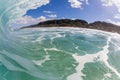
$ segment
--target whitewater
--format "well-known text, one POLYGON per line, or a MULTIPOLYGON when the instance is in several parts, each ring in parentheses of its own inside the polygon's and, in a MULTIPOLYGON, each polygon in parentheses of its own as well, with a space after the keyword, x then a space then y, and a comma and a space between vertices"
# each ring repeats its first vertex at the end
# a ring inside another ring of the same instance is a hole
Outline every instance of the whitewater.
POLYGON ((120 80, 120 53, 120 35, 116 33, 113 33, 96 30, 91 29, 79 28, 75 28, 63 27, 57 28, 57 26, 56 26, 52 28, 43 28, 27 29, 23 29, 15 31, 11 31, 10 29, 11 25, 11 22, 13 22, 17 19, 25 15, 27 11, 31 9, 35 9, 43 5, 49 4, 49 0, 0 0, 0 80, 120 80))

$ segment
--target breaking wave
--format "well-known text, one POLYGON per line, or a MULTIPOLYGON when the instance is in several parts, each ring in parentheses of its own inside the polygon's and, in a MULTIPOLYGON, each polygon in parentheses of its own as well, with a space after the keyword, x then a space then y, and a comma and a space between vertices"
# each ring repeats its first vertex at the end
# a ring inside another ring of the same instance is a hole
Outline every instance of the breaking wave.
POLYGON ((79 28, 49 28, 31 29, 27 29, 16 31, 11 31, 10 28, 10 23, 14 21, 18 18, 23 16, 29 9, 34 9, 43 5, 49 4, 49 0, 0 0, 0 80, 120 80, 120 61, 119 63, 120 57, 119 59, 120 53, 120 35, 115 33, 111 33, 95 30, 85 29, 79 28))

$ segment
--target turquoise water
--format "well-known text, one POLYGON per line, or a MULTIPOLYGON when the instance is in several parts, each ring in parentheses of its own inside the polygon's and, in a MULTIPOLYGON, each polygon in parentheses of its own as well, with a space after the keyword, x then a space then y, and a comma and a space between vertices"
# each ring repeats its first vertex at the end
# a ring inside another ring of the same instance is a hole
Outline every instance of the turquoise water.
POLYGON ((35 8, 36 3, 40 2, 39 3, 39 5, 43 5, 48 3, 48 1, 44 0, 44 2, 41 0, 33 0, 35 1, 27 0, 22 1, 20 0, 3 0, 5 1, 0 0, 0 54, 0 80, 120 80, 120 53, 120 35, 115 33, 111 33, 100 31, 87 29, 77 28, 46 28, 26 29, 22 30, 14 31, 9 30, 10 25, 9 23, 19 17, 20 17, 26 13, 26 11, 34 7, 35 8))

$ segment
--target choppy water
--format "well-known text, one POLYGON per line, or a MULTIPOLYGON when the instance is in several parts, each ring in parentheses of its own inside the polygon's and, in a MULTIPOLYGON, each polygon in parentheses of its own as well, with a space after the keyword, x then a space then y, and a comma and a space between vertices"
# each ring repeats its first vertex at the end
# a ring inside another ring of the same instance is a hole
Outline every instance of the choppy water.
POLYGON ((39 5, 42 5, 49 2, 47 0, 41 1, 43 0, 33 0, 35 1, 27 0, 23 0, 25 1, 19 0, 0 0, 0 80, 120 80, 120 48, 120 35, 118 34, 113 33, 109 33, 101 31, 87 29, 69 28, 47 28, 27 29, 16 31, 10 31, 9 28, 9 22, 25 14, 25 12, 31 8, 36 7, 36 3, 40 2, 39 3, 39 5))

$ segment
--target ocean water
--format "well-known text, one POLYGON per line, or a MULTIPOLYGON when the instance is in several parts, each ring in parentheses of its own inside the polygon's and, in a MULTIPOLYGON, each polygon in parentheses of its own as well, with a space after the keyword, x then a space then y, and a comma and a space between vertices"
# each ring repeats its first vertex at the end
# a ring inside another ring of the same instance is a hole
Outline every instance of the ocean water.
POLYGON ((0 80, 120 80, 120 61, 120 35, 116 33, 105 32, 97 30, 86 29, 80 28, 62 28, 64 27, 59 28, 58 29, 56 25, 54 28, 46 28, 26 29, 14 31, 11 31, 9 27, 10 27, 10 22, 13 21, 18 18, 23 16, 26 12, 27 10, 36 8, 46 4, 50 1, 46 0, 14 0, 0 0, 0 80))

